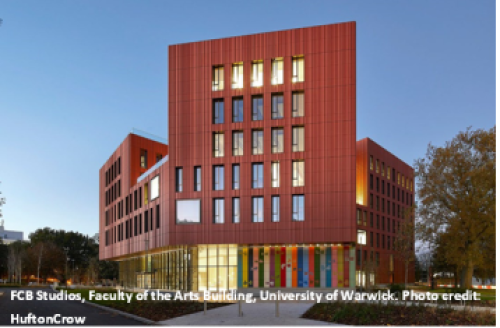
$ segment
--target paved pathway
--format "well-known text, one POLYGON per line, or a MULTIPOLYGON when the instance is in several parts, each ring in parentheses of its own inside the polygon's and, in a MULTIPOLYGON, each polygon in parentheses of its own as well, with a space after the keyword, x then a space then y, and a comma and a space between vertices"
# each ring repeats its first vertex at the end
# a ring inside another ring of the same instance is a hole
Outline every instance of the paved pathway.
POLYGON ((234 304, 227 306, 210 310, 205 314, 201 312, 158 322, 158 324, 165 325, 177 325, 181 326, 192 325, 289 325, 301 325, 305 326, 320 325, 333 325, 325 322, 300 318, 314 303, 298 303, 284 302, 280 303, 279 308, 280 317, 275 316, 275 302, 261 302, 259 303, 242 303, 243 318, 238 316, 238 304, 234 304))
MULTIPOLYGON (((11 302, 10 289, 2 288, 0 292, 4 294, 0 298, 0 326, 11 324, 11 314, 19 314, 20 317, 26 317, 30 312, 38 317, 42 316, 47 317, 59 314, 63 317, 78 317, 82 316, 86 317, 85 325, 143 325, 138 321, 100 309, 75 301, 41 301, 36 300, 28 301, 26 300, 22 301, 16 300, 11 302)), ((35 292, 41 289, 27 289, 35 292)))

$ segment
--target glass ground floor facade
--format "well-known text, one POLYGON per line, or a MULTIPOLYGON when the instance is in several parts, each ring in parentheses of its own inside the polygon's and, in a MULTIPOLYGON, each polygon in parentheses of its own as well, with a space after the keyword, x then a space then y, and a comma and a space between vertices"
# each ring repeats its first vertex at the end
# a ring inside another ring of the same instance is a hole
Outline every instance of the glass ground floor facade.
POLYGON ((263 288, 353 288, 355 284, 355 250, 353 245, 328 244, 316 245, 208 245, 174 246, 153 250, 148 254, 144 254, 119 261, 120 284, 126 287, 146 288, 168 290, 199 291, 209 290, 214 292, 238 289, 263 288))

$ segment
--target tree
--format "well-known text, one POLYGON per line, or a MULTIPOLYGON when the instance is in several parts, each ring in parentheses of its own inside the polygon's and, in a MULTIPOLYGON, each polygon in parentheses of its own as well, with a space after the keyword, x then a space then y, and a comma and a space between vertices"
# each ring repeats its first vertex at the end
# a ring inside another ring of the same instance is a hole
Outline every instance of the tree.
POLYGON ((441 243, 442 253, 446 255, 445 261, 449 264, 454 265, 461 270, 461 286, 470 289, 474 270, 494 261, 493 253, 483 250, 484 242, 495 238, 496 187, 495 183, 496 141, 496 126, 487 131, 480 129, 473 131, 469 127, 465 132, 461 132, 442 147, 437 147, 429 144, 425 157, 417 160, 415 164, 418 180, 418 196, 420 203, 418 214, 419 218, 417 229, 420 239, 435 247, 442 236, 447 241, 441 243))
MULTIPOLYGON (((6 203, 6 201, 5 197, 2 197, 0 196, 0 218, 4 217, 3 216, 1 207, 6 203)), ((1 24, 1 18, 0 20, 0 26, 1 24)), ((0 195, 2 194, 1 190, 0 192, 0 195)), ((3 226, 3 221, 2 224, 3 226)))
POLYGON ((415 260, 415 252, 414 248, 415 240, 415 223, 413 215, 414 210, 413 206, 402 213, 402 221, 400 226, 398 223, 394 244, 394 248, 396 257, 401 260, 404 264, 405 270, 405 290, 407 285, 408 278, 409 263, 415 260))

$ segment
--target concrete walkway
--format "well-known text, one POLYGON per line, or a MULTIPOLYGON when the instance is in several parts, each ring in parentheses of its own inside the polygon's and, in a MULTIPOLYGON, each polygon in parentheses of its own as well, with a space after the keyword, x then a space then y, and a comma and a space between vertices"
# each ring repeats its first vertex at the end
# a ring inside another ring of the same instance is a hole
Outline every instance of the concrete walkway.
POLYGON ((158 322, 159 325, 173 325, 177 326, 196 325, 267 325, 302 325, 306 326, 321 325, 336 325, 325 322, 300 318, 314 303, 298 303, 283 302, 279 304, 279 309, 280 317, 275 317, 275 302, 246 303, 242 302, 243 317, 238 317, 238 304, 234 304, 210 310, 208 310, 206 315, 202 312, 197 313, 158 322))

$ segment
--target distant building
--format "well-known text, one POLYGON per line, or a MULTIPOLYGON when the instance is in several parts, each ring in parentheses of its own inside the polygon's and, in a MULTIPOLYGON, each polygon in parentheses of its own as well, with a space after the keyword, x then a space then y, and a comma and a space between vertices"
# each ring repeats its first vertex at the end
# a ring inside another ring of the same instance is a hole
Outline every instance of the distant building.
POLYGON ((2 240, 4 244, 9 244, 16 241, 25 239, 24 238, 24 233, 21 231, 6 230, 4 227, 4 222, 3 219, 0 223, 0 237, 2 240))

